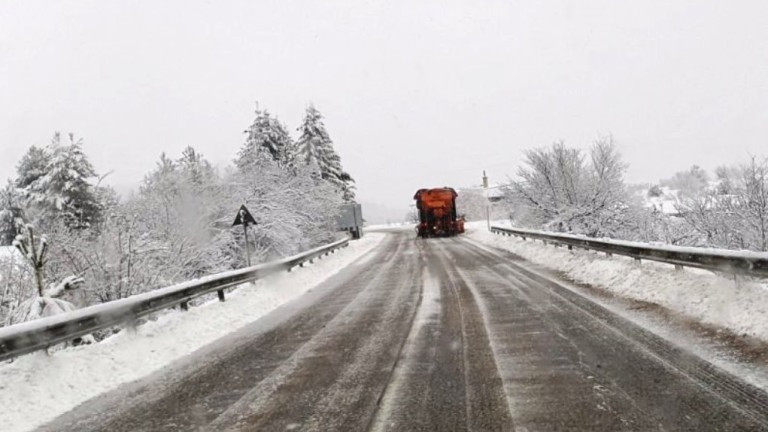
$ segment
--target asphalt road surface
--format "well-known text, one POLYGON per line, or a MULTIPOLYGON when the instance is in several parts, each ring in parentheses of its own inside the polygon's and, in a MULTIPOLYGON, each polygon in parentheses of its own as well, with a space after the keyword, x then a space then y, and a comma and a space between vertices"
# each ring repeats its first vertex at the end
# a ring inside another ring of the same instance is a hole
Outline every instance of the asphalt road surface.
POLYGON ((59 431, 174 431, 178 430, 253 431, 734 431, 768 430, 768 395, 560 285, 555 278, 531 270, 524 261, 508 253, 483 247, 464 238, 416 240, 411 232, 390 233, 379 247, 297 301, 153 375, 87 402, 41 429, 59 431))

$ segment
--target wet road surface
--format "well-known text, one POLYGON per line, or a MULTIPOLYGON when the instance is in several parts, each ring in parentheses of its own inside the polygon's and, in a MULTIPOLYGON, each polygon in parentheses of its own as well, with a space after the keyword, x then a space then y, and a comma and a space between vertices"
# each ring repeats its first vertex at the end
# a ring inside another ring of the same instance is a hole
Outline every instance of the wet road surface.
POLYGON ((390 233, 378 249, 330 279, 299 300, 155 374, 87 402, 41 429, 61 431, 286 431, 729 431, 768 430, 768 395, 560 285, 557 280, 531 270, 524 261, 508 253, 486 248, 462 238, 420 240, 408 232, 390 233))

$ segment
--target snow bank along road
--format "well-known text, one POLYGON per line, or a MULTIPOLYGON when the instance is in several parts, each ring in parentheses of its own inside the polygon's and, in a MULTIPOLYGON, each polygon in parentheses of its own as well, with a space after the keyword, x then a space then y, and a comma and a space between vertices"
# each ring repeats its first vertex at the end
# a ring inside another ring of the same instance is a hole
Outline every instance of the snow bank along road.
POLYGON ((768 430, 768 395, 549 279, 526 269, 526 262, 506 252, 485 248, 466 238, 419 240, 407 231, 389 233, 381 245, 304 296, 240 330, 150 376, 89 401, 46 425, 42 430, 81 431, 204 430, 227 431, 365 431, 525 431, 768 430))

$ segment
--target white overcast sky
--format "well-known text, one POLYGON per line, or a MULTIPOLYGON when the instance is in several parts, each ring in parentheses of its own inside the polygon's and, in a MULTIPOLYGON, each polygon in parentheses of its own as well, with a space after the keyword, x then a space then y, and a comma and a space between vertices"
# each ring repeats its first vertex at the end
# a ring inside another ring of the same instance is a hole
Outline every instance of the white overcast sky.
POLYGON ((361 200, 406 208, 416 188, 479 183, 482 170, 487 169, 492 181, 503 180, 514 171, 524 148, 547 145, 559 139, 584 148, 598 135, 612 133, 629 165, 629 181, 654 181, 695 164, 711 169, 720 164, 744 162, 751 154, 768 155, 768 1, 582 1, 445 0, 441 1, 60 1, 0 0, 0 179, 13 176, 15 164, 29 145, 47 143, 56 129, 83 137, 86 151, 99 171, 115 170, 109 181, 124 190, 151 169, 162 150, 175 157, 189 144, 217 164, 232 160, 244 139, 242 132, 252 120, 256 100, 295 130, 309 100, 320 109, 345 167, 357 180, 361 200))

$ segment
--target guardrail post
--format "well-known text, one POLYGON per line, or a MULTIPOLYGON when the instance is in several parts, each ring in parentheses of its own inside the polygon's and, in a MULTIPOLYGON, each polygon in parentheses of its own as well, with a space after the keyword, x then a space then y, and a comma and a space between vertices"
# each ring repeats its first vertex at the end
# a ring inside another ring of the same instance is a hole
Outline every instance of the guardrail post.
POLYGON ((181 310, 184 311, 188 311, 189 307, 188 301, 184 301, 180 303, 181 310))
POLYGON ((220 302, 224 302, 225 300, 225 294, 223 289, 217 291, 218 298, 220 302))
POLYGON ((572 245, 568 245, 568 250, 573 250, 573 246, 572 245))
POLYGON ((136 334, 137 332, 138 323, 136 319, 132 319, 127 322, 127 323, 126 327, 129 333, 132 334, 136 334))

